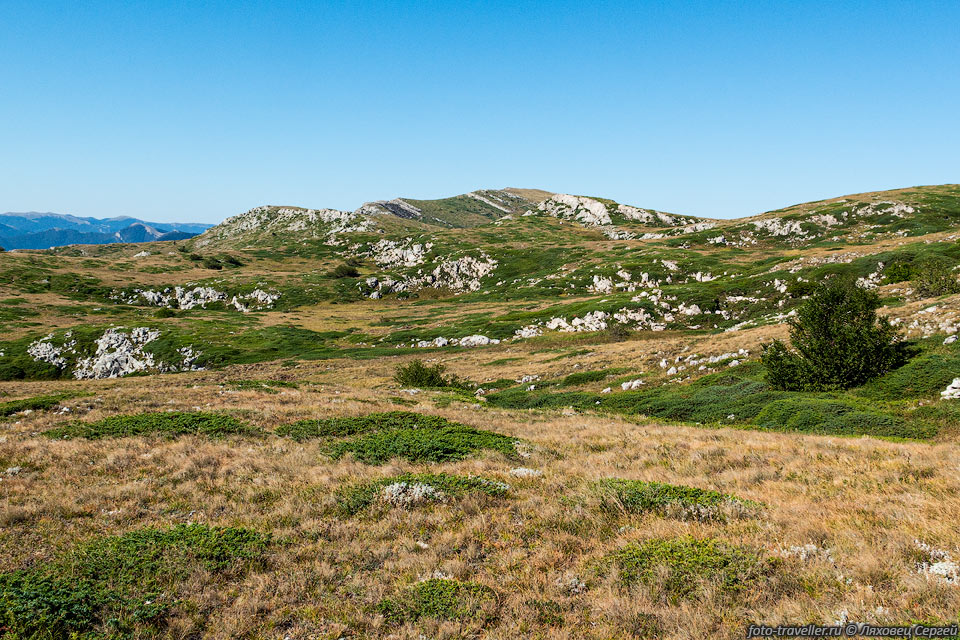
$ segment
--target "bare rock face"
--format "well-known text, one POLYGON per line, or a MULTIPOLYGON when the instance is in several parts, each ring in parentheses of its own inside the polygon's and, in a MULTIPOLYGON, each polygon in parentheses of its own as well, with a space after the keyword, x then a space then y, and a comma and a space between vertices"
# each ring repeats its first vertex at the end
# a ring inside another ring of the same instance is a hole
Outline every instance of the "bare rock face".
POLYGON ((410 237, 403 241, 399 241, 383 239, 371 246, 368 254, 380 266, 385 268, 406 267, 412 267, 423 264, 427 253, 432 249, 434 243, 413 243, 410 237))
POLYGON ((163 363, 154 354, 147 350, 147 346, 161 336, 160 331, 146 327, 139 327, 126 331, 121 328, 110 327, 90 346, 80 346, 70 332, 65 333, 61 344, 55 343, 52 334, 38 340, 28 346, 27 352, 34 360, 47 362, 62 370, 68 370, 73 367, 72 376, 77 379, 93 379, 116 378, 140 372, 159 373, 200 369, 195 363, 202 354, 189 346, 178 349, 179 362, 163 363))
POLYGON ((941 392, 941 397, 944 399, 960 399, 960 378, 955 378, 951 383, 945 390, 941 392))
POLYGON ((186 310, 198 307, 206 309, 208 304, 222 304, 244 313, 271 308, 280 297, 280 293, 270 293, 258 288, 247 294, 234 295, 228 302, 228 293, 209 287, 195 287, 191 289, 177 286, 172 288, 166 288, 161 291, 135 289, 132 295, 126 295, 121 292, 114 294, 114 299, 133 304, 140 303, 141 299, 150 305, 174 309, 175 308, 186 310))
POLYGON ((482 253, 479 259, 469 256, 441 263, 426 280, 429 285, 438 288, 447 288, 458 292, 479 290, 481 286, 480 280, 491 273, 496 267, 499 262, 482 253))
POLYGON ((389 201, 379 201, 366 203, 359 208, 357 213, 369 214, 382 214, 387 212, 401 218, 416 220, 422 218, 422 213, 420 209, 412 205, 401 199, 397 198, 389 201))
POLYGON ((93 357, 79 359, 73 373, 76 379, 97 379, 122 377, 134 373, 156 368, 153 354, 143 350, 145 346, 160 336, 160 332, 144 327, 138 327, 126 333, 113 328, 108 329, 96 342, 97 350, 93 357))
POLYGON ((587 197, 564 194, 557 194, 539 204, 538 209, 554 217, 577 221, 588 226, 602 226, 611 225, 612 221, 605 205, 601 202, 587 197))

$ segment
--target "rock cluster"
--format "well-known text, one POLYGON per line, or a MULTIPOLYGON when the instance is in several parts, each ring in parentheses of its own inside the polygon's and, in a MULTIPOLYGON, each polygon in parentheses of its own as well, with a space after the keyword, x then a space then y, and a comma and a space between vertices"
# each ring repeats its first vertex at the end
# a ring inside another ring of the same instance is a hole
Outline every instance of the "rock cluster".
POLYGON ((190 346, 178 349, 179 363, 165 363, 158 360, 155 355, 146 349, 147 345, 160 337, 160 331, 146 327, 138 327, 127 331, 117 328, 109 328, 88 348, 81 347, 70 332, 64 333, 62 344, 55 344, 53 333, 28 345, 27 352, 34 360, 47 362, 63 370, 73 367, 72 376, 77 379, 92 379, 115 378, 141 372, 169 372, 201 369, 195 364, 203 352, 196 351, 190 346))

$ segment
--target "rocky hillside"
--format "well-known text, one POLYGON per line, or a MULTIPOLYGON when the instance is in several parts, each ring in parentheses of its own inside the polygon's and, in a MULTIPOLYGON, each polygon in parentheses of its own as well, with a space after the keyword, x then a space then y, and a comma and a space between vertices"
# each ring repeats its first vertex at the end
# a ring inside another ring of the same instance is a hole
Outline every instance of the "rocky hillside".
POLYGON ((931 310, 910 307, 923 298, 909 285, 921 260, 932 258, 960 265, 960 188, 956 184, 844 196, 734 220, 706 219, 664 212, 602 198, 519 189, 483 190, 440 200, 398 199, 367 203, 354 211, 264 205, 233 217, 194 238, 173 243, 72 247, 49 252, 6 254, 0 262, 3 296, 0 321, 10 339, 0 345, 0 374, 7 377, 115 375, 183 370, 295 355, 322 356, 510 344, 562 335, 605 335, 613 330, 630 337, 679 332, 693 336, 781 326, 816 282, 831 274, 848 273, 889 300, 888 311, 918 336, 957 330, 952 301, 931 310), (113 345, 121 345, 126 364, 113 365, 113 345), (347 314, 352 321, 315 320, 347 314), (136 344, 133 335, 150 337, 136 344))

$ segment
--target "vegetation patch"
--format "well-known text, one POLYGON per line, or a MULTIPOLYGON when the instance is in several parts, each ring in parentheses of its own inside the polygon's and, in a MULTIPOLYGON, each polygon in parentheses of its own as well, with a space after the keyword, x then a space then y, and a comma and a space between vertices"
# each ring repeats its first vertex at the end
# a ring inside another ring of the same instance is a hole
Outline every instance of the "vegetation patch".
POLYGON ((394 379, 400 386, 419 388, 468 388, 467 383, 454 375, 444 376, 445 368, 441 363, 429 367, 419 360, 415 360, 409 364, 397 366, 394 379))
POLYGON ((389 429, 435 429, 459 425, 442 417, 403 411, 373 413, 361 416, 303 420, 290 424, 280 426, 276 431, 277 435, 300 441, 316 438, 341 437, 389 429))
POLYGON ((451 497, 459 497, 469 494, 482 494, 498 497, 505 495, 509 489, 508 485, 502 482, 481 477, 444 474, 411 474, 407 473, 378 480, 354 485, 338 490, 336 497, 338 511, 348 515, 353 515, 378 503, 388 506, 414 506, 424 503, 442 502, 451 497))
POLYGON ((425 618, 431 618, 447 620, 489 620, 496 617, 496 593, 490 588, 475 582, 463 582, 448 578, 431 578, 417 583, 398 599, 383 599, 378 606, 378 610, 389 622, 398 623, 425 618))
MULTIPOLYGON (((179 607, 188 605, 183 585, 200 583, 211 587, 236 578, 253 568, 264 566, 271 536, 240 528, 214 528, 194 523, 168 529, 144 529, 113 537, 100 538, 82 546, 57 561, 20 571, 0 574, 0 630, 5 638, 127 638, 151 636, 162 633, 169 615, 179 607)), ((192 615, 204 615, 197 607, 188 607, 192 615)))
POLYGON ((439 417, 404 411, 393 411, 362 416, 300 421, 279 427, 276 434, 300 441, 316 438, 335 439, 326 451, 336 460, 350 452, 359 460, 369 464, 381 464, 396 456, 411 461, 438 462, 459 460, 485 449, 499 451, 511 457, 516 456, 515 439, 493 432, 478 429, 439 417))
POLYGON ((907 352, 899 334, 886 318, 877 317, 876 310, 882 305, 879 296, 874 292, 859 287, 850 279, 835 276, 821 286, 798 308, 796 317, 789 320, 792 351, 778 339, 765 347, 762 358, 769 382, 774 388, 791 391, 818 391, 844 389, 860 386, 904 364, 907 358, 907 352))
POLYGON ((643 513, 650 512, 683 519, 694 519, 704 521, 717 520, 722 522, 732 516, 745 516, 759 508, 760 504, 715 491, 665 483, 618 479, 606 479, 599 482, 599 488, 606 508, 621 509, 630 513, 643 513))
POLYGON ((155 435, 167 437, 189 434, 219 437, 232 434, 241 435, 257 435, 261 433, 260 429, 223 414, 198 412, 158 412, 133 415, 121 415, 108 417, 95 422, 77 422, 64 426, 45 431, 42 435, 54 439, 84 438, 91 439, 155 435))
POLYGON ((25 410, 43 410, 52 408, 58 405, 61 401, 81 395, 76 393, 60 393, 43 395, 0 403, 0 417, 6 417, 25 410))
POLYGON ((627 587, 642 583, 671 603, 697 595, 706 586, 712 586, 723 595, 732 595, 747 589, 754 591, 759 590, 765 578, 771 574, 776 565, 775 561, 762 558, 757 552, 741 547, 729 545, 718 540, 683 537, 674 539, 653 539, 637 543, 629 543, 607 557, 607 564, 618 571, 621 582, 627 587))

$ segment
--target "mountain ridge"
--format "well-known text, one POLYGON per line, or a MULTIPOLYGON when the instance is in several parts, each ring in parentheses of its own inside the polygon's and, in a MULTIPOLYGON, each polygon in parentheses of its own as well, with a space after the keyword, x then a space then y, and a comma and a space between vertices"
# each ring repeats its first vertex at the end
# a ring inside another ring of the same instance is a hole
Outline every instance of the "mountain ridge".
POLYGON ((144 242, 189 239, 213 225, 197 223, 164 223, 150 222, 127 216, 119 216, 101 219, 48 212, 9 212, 0 214, 0 245, 6 249, 46 249, 73 244, 103 244, 127 242, 144 242))

